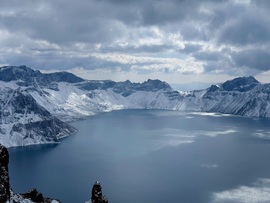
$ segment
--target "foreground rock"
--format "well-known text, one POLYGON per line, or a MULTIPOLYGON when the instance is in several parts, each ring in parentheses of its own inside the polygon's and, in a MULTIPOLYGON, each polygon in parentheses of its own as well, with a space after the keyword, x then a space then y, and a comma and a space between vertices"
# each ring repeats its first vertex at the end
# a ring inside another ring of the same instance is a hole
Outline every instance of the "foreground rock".
POLYGON ((103 197, 102 192, 102 188, 101 184, 97 181, 96 181, 93 186, 92 189, 91 196, 91 200, 84 203, 108 203, 108 200, 106 196, 104 195, 103 197))
POLYGON ((6 202, 10 197, 10 188, 9 179, 8 170, 9 156, 8 152, 6 148, 0 144, 0 202, 6 202))
POLYGON ((13 192, 10 186, 9 179, 8 167, 9 159, 9 155, 7 149, 7 148, 0 144, 0 202, 3 203, 61 203, 57 200, 51 199, 52 198, 47 198, 43 197, 42 193, 39 192, 35 189, 32 190, 24 194, 18 194, 13 192))
POLYGON ((14 90, 10 88, 6 88, 0 87, 0 143, 6 146, 6 147, 21 146, 39 144, 55 143, 59 143, 59 140, 76 132, 75 128, 51 115, 52 114, 43 107, 37 103, 35 99, 26 91, 19 89, 14 90))
MULTIPOLYGON (((60 203, 60 201, 55 199, 49 198, 44 197, 42 193, 41 193, 35 189, 33 189, 27 192, 22 194, 14 193, 11 188, 10 186, 8 168, 9 160, 9 156, 7 148, 0 144, 0 203, 60 203)), ((99 182, 95 182, 92 189, 92 196, 90 201, 86 202, 87 203, 108 203, 108 199, 104 196, 102 194, 102 188, 99 182)))

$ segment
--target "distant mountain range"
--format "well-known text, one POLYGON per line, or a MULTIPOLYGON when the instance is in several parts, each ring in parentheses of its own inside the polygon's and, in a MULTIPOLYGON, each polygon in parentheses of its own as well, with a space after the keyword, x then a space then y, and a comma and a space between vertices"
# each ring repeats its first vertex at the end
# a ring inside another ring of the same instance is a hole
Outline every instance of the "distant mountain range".
POLYGON ((33 144, 48 143, 54 143, 59 141, 63 137, 70 135, 77 131, 65 122, 81 119, 101 112, 105 112, 122 109, 162 109, 188 111, 213 112, 248 116, 263 117, 270 117, 270 111, 269 104, 270 98, 270 84, 261 84, 253 77, 242 77, 231 80, 219 85, 213 85, 206 89, 186 92, 178 92, 171 88, 170 85, 159 80, 148 80, 143 83, 133 83, 129 81, 121 82, 116 82, 108 80, 102 81, 93 81, 85 80, 67 72, 61 72, 44 74, 37 70, 34 70, 25 66, 6 66, 0 68, 0 106, 1 110, 0 119, 0 142, 8 147, 33 144))

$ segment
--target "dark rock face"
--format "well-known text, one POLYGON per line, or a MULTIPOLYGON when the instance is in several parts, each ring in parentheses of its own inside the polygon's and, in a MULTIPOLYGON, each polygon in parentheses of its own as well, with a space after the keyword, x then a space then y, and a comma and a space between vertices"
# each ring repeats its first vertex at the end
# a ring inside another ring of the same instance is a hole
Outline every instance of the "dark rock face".
POLYGON ((169 84, 166 83, 159 80, 150 80, 150 79, 145 82, 141 83, 133 83, 128 80, 124 82, 116 82, 108 80, 100 81, 88 81, 84 83, 80 84, 78 84, 78 87, 84 90, 90 91, 93 90, 106 90, 110 88, 116 93, 126 97, 136 92, 137 91, 151 91, 155 92, 159 90, 173 91, 169 84))
POLYGON ((71 73, 65 72, 57 72, 55 73, 43 74, 43 77, 48 80, 52 82, 61 82, 76 83, 84 81, 82 78, 78 77, 71 73))
POLYGON ((91 201, 93 203, 108 203, 108 200, 106 196, 102 196, 102 188, 101 184, 97 181, 96 181, 93 186, 92 188, 92 192, 91 201))
POLYGON ((70 73, 66 72, 61 72, 44 74, 37 70, 34 70, 28 67, 24 66, 7 66, 3 67, 0 67, 0 80, 6 82, 15 81, 19 81, 16 83, 20 86, 29 87, 39 88, 40 87, 44 87, 58 91, 58 87, 57 82, 62 82, 75 83, 84 81, 83 79, 76 76, 70 73))
POLYGON ((0 202, 6 202, 10 197, 10 188, 9 179, 8 170, 9 156, 8 152, 6 148, 0 144, 0 202))
MULTIPOLYGON (((0 144, 0 203, 4 203, 10 200, 13 202, 13 197, 11 197, 11 190, 9 180, 8 168, 9 160, 9 156, 7 148, 0 144)), ((35 189, 33 189, 28 192, 24 194, 21 194, 21 197, 25 199, 28 199, 34 202, 39 203, 50 203, 54 200, 52 199, 43 197, 43 194, 39 192, 35 189)), ((25 200, 18 200, 20 202, 21 201, 25 202, 23 201, 25 200)), ((61 203, 58 200, 54 202, 58 202, 61 203)), ((17 199, 16 201, 14 202, 17 202, 17 199)), ((13 192, 12 193, 14 196, 13 192)))
MULTIPOLYGON (((49 198, 47 198, 43 197, 43 194, 39 192, 38 192, 35 188, 31 190, 26 193, 22 194, 21 193, 22 197, 23 197, 37 203, 51 203, 53 199, 49 198)), ((57 201, 60 203, 60 202, 58 199, 57 201)))
POLYGON ((249 91, 255 87, 260 84, 254 77, 250 76, 251 77, 241 77, 233 79, 234 80, 226 81, 226 82, 222 84, 222 89, 226 91, 235 91, 244 92, 249 91))
POLYGON ((0 107, 1 108, 1 112, 4 112, 5 116, 6 116, 10 114, 25 114, 29 113, 34 112, 43 116, 46 117, 50 115, 50 113, 45 109, 38 104, 32 96, 25 91, 19 89, 15 90, 9 89, 10 88, 5 88, 2 92, 6 94, 6 98, 5 96, 2 101, 2 99, 0 99, 0 103, 6 103, 6 104, 3 109, 0 107), (11 110, 7 108, 7 103, 11 108, 11 110))
POLYGON ((24 194, 22 194, 23 197, 32 200, 30 201, 39 202, 44 202, 44 198, 42 193, 39 192, 35 189, 33 189, 28 192, 24 194))
POLYGON ((10 138, 14 140, 14 146, 24 143, 25 144, 38 144, 36 140, 40 140, 43 143, 53 142, 57 142, 61 138, 72 134, 76 132, 75 128, 51 115, 46 109, 38 104, 35 100, 27 91, 21 90, 13 90, 9 88, 6 88, 2 90, 0 88, 0 124, 12 124, 10 131, 6 132, 6 129, 0 127, 0 135, 8 133, 10 138))

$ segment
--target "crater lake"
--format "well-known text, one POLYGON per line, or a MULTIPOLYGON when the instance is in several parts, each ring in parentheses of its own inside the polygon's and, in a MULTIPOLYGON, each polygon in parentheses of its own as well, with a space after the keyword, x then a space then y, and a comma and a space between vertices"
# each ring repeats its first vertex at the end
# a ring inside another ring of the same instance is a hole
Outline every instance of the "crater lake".
POLYGON ((93 182, 98 180, 103 188, 103 192, 108 198, 110 203, 148 203, 181 202, 189 203, 228 202, 255 202, 259 199, 266 202, 270 200, 270 118, 252 118, 211 113, 189 113, 176 111, 156 110, 122 110, 97 115, 70 124, 78 129, 78 133, 63 140, 58 145, 43 145, 9 148, 10 158, 9 170, 12 189, 16 192, 25 192, 35 187, 47 197, 57 198, 64 203, 83 203, 90 199, 93 182))

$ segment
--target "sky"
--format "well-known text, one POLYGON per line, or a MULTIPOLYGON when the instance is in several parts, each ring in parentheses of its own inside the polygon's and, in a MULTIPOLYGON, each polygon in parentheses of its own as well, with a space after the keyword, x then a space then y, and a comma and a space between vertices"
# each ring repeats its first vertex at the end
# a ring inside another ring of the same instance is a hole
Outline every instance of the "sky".
POLYGON ((160 79, 172 84, 199 83, 215 83, 241 76, 254 76, 262 83, 270 82, 270 0, 135 0, 45 0, 0 0, 0 65, 23 65, 46 72, 63 71, 68 71, 86 79, 111 79, 117 81, 123 81, 128 79, 134 82, 141 82, 148 79, 160 79))

